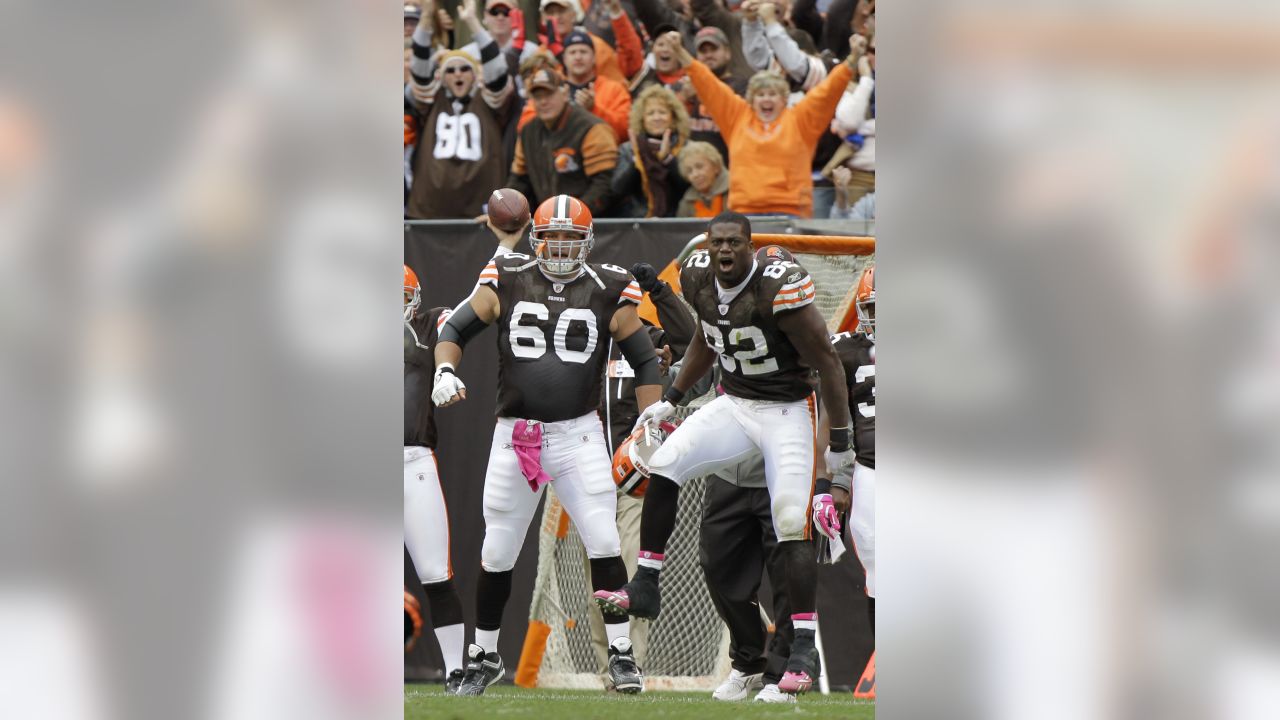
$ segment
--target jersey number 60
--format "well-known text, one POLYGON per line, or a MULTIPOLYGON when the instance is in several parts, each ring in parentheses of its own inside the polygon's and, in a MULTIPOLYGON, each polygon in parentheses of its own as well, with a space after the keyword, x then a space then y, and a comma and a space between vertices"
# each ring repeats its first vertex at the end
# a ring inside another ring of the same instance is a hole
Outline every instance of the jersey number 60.
MULTIPOLYGON (((553 345, 556 353, 564 362, 587 363, 597 345, 598 331, 595 315, 591 310, 583 308, 566 308, 560 313, 553 335, 553 345), (584 350, 575 350, 567 348, 567 338, 570 324, 576 321, 584 323, 587 331, 587 341, 584 350)), ((517 358, 534 359, 544 356, 547 345, 544 331, 537 326, 520 324, 525 317, 531 316, 540 321, 546 321, 549 317, 549 309, 542 303, 519 301, 513 308, 509 329, 509 340, 512 352, 517 358)))

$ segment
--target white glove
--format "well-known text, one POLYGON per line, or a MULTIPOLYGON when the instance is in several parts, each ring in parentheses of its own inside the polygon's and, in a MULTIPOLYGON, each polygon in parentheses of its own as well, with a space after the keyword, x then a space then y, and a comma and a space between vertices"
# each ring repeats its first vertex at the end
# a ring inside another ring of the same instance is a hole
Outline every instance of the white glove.
POLYGON ((825 453, 825 461, 833 482, 838 478, 845 478, 850 482, 840 483, 834 483, 844 486, 851 486, 854 472, 855 460, 855 451, 851 448, 842 452, 834 452, 828 447, 825 453))
POLYGON ((441 363, 435 370, 432 397, 432 401, 437 407, 442 406, 451 401, 456 396, 461 396, 457 399, 464 399, 465 385, 455 374, 453 366, 448 363, 441 363))
POLYGON ((639 416, 635 427, 645 426, 646 432, 646 441, 651 443, 649 439, 658 431, 658 424, 675 416, 676 407, 664 399, 647 407, 639 416))

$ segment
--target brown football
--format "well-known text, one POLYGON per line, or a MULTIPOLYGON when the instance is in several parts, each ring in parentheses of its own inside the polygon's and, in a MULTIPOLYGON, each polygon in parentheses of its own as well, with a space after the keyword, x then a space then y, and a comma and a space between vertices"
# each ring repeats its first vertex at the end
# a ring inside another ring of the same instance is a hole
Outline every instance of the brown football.
POLYGON ((515 232, 521 229, 530 218, 530 208, 527 200, 523 194, 516 190, 509 188, 500 188, 492 193, 488 200, 487 211, 488 216, 493 225, 506 232, 515 232))

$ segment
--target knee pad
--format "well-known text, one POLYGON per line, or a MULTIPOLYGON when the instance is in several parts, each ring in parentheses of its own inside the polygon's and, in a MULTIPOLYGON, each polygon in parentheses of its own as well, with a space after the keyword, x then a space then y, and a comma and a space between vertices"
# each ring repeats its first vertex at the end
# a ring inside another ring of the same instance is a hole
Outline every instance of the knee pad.
POLYGON ((601 512, 592 512, 578 527, 579 535, 583 542, 588 558, 592 560, 620 556, 621 552, 620 538, 618 534, 615 517, 609 513, 601 512))
POLYGON ((808 506, 805 498, 795 494, 781 494, 772 503, 772 512, 779 541, 803 539, 805 530, 809 520, 808 506))
POLYGON ((486 571, 496 573, 509 571, 513 569, 519 554, 523 538, 514 538, 511 533, 498 532, 496 533, 487 533, 482 545, 481 562, 482 569, 486 571))

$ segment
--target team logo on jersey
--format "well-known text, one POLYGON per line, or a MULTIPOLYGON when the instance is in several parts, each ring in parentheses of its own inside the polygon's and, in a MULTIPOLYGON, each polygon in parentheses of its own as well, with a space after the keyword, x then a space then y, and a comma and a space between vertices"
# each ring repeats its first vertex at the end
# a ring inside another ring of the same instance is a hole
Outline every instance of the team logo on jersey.
POLYGON ((564 147, 554 151, 553 167, 559 173, 568 173, 577 171, 581 167, 575 157, 576 153, 574 149, 569 147, 564 147))
POLYGON ((793 283, 799 280, 802 276, 801 272, 797 271, 791 275, 787 278, 786 283, 793 283))
POLYGON ((728 304, 721 304, 717 306, 721 315, 726 315, 729 308, 728 304))
POLYGON ((563 292, 565 285, 562 283, 553 283, 553 287, 554 291, 558 294, 563 292))

